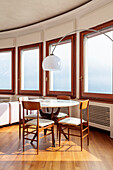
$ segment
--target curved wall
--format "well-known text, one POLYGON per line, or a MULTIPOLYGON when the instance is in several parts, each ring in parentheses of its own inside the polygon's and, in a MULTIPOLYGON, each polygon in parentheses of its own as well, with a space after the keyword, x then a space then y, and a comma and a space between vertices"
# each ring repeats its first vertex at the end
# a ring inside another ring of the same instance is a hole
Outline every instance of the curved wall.
MULTIPOLYGON (((18 60, 17 51, 17 47, 23 45, 31 44, 39 42, 44 42, 44 50, 43 52, 44 56, 42 57, 45 57, 45 50, 46 46, 45 42, 48 40, 56 38, 61 37, 67 33, 76 29, 85 28, 89 28, 103 23, 109 21, 113 19, 113 3, 109 3, 109 4, 91 12, 85 15, 77 16, 75 12, 75 17, 72 11, 73 16, 69 13, 70 14, 65 14, 64 19, 63 21, 63 16, 59 16, 59 24, 55 24, 56 20, 56 18, 52 19, 53 25, 55 26, 50 26, 49 28, 49 24, 51 21, 46 21, 46 25, 45 23, 43 27, 43 25, 38 27, 38 24, 37 26, 37 30, 35 27, 35 33, 33 27, 33 32, 32 31, 32 27, 23 29, 21 31, 23 30, 23 35, 20 36, 20 35, 17 30, 12 32, 15 32, 14 36, 10 35, 10 32, 8 33, 0 33, 0 48, 16 47, 16 81, 17 79, 17 58, 18 60), (27 34, 25 33, 27 29, 30 29, 30 32, 32 32, 27 34), (67 19, 66 21, 66 17, 67 15, 67 19), (11 37, 9 38, 5 38, 7 37, 11 37), (70 15, 70 20, 69 18, 70 15), (47 23, 47 28, 46 26, 47 23)), ((79 53, 79 35, 77 35, 77 99, 79 96, 79 53)), ((17 92, 17 80, 16 82, 16 94, 17 92)), ((45 80, 45 72, 44 74, 44 82, 45 80)), ((45 86, 44 84, 44 88, 45 90, 45 86)), ((45 95, 45 91, 44 89, 44 93, 45 95)), ((57 19, 58 21, 58 16, 57 19)))

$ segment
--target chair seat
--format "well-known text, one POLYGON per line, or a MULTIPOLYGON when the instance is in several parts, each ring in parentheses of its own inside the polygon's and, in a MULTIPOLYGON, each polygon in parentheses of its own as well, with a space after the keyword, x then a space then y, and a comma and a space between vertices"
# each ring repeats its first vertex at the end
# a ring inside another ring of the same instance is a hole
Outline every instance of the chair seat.
MULTIPOLYGON (((36 119, 37 118, 37 114, 31 114, 23 116, 28 119, 36 119)), ((41 118, 41 115, 39 113, 39 118, 41 118)))
MULTIPOLYGON (((45 127, 46 126, 54 123, 54 121, 45 119, 39 119, 39 127, 45 127)), ((37 124, 37 119, 34 119, 26 123, 28 125, 32 125, 36 126, 37 124)))
MULTIPOLYGON (((75 125, 80 125, 81 123, 81 119, 79 118, 69 117, 67 118, 66 118, 62 120, 61 120, 58 122, 62 124, 75 125)), ((83 119, 82 122, 85 122, 83 119)))
POLYGON ((59 113, 57 116, 57 118, 62 118, 68 116, 68 114, 60 112, 59 113))

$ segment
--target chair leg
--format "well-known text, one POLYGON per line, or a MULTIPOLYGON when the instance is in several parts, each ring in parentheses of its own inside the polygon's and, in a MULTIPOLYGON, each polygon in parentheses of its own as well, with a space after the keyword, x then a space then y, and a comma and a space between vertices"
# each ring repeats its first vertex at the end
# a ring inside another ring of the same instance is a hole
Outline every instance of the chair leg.
POLYGON ((52 147, 55 147, 55 143, 54 132, 54 125, 52 128, 52 147))
POLYGON ((39 153, 39 130, 37 128, 37 156, 39 153))
POLYGON ((81 150, 82 152, 83 140, 83 133, 81 129, 81 150))
POLYGON ((61 137, 61 125, 59 125, 59 145, 60 147, 61 137))
POLYGON ((89 145, 89 126, 88 128, 88 132, 87 141, 87 145, 89 145))
POLYGON ((30 143, 32 144, 34 140, 37 136, 37 131, 34 136, 33 137, 33 138, 30 143))
POLYGON ((59 128, 59 124, 57 124, 57 140, 58 138, 59 128))
POLYGON ((19 139, 21 139, 21 122, 22 124, 21 119, 21 105, 19 103, 19 139))
POLYGON ((68 127, 68 142, 70 139, 70 134, 69 136, 70 130, 68 127))
POLYGON ((47 129, 44 129, 44 135, 48 134, 47 133, 47 129))
POLYGON ((21 124, 19 119, 19 139, 21 139, 21 124))
POLYGON ((23 128, 23 153, 24 151, 24 139, 25 141, 24 136, 24 125, 23 128))
POLYGON ((82 150, 82 136, 81 138, 81 152, 82 150))

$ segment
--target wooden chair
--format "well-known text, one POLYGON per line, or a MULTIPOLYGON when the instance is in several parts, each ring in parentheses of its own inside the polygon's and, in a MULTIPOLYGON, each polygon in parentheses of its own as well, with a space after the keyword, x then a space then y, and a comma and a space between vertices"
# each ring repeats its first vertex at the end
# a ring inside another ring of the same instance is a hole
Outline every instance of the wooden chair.
MULTIPOLYGON (((68 107, 68 115, 67 113, 59 112, 60 113, 56 116, 58 117, 55 117, 55 122, 57 125, 57 137, 58 139, 59 126, 58 122, 63 119, 70 116, 70 107, 68 107)), ((71 99, 70 96, 57 96, 57 99, 66 100, 70 100, 71 99)))
POLYGON ((82 150, 82 146, 83 140, 86 136, 87 138, 87 145, 89 145, 89 100, 84 100, 86 101, 80 102, 80 118, 69 117, 59 121, 59 145, 60 147, 61 137, 61 133, 66 134, 64 135, 68 135, 68 139, 69 141, 69 137, 70 135, 80 137, 81 139, 81 152, 82 150), (65 133, 63 129, 64 128, 65 130, 65 128, 77 130, 78 128, 80 131, 80 135, 70 134, 68 130, 68 133, 65 133), (87 121, 83 120, 82 117, 82 110, 85 110, 83 109, 87 109, 87 121), (85 131, 85 135, 84 133, 85 131))
POLYGON ((21 128, 23 128, 23 124, 22 111, 22 101, 28 100, 28 97, 19 97, 19 139, 21 139, 21 128))
MULTIPOLYGON (((20 97, 19 100, 19 139, 21 139, 21 128, 23 128, 23 122, 22 109, 22 101, 27 101, 28 99, 28 97, 20 97)), ((25 117, 27 122, 28 121, 31 119, 36 119, 37 117, 37 115, 35 111, 30 111, 28 112, 27 110, 24 117, 25 117)), ((40 119, 41 117, 41 115, 39 114, 40 119)))
POLYGON ((36 141, 37 143, 37 155, 39 151, 39 132, 43 131, 44 129, 48 129, 49 131, 53 131, 49 133, 48 134, 41 137, 42 138, 52 134, 52 145, 54 145, 54 121, 52 120, 43 119, 39 119, 39 118, 40 103, 39 102, 23 101, 22 100, 23 112, 23 152, 24 150, 24 145, 25 139, 27 140, 36 141), (25 120, 26 119, 25 116, 25 110, 28 110, 26 111, 31 110, 29 111, 34 110, 38 111, 37 112, 37 119, 35 119, 31 120, 26 123, 25 120), (35 136, 33 139, 31 139, 27 136, 31 134, 35 134, 36 137, 37 135, 37 140, 35 140, 35 136), (29 130, 30 128, 30 132, 29 130))

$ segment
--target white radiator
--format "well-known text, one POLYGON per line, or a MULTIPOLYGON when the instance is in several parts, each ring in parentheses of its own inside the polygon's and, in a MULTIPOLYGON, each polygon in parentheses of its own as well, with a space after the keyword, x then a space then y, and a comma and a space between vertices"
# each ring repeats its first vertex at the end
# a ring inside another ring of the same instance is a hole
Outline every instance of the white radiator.
MULTIPOLYGON (((110 131, 110 114, 111 110, 110 107, 106 106, 108 107, 95 105, 90 104, 89 107, 89 124, 92 126, 106 130, 110 131)), ((86 112, 84 109, 83 114, 83 119, 86 120, 87 116, 86 117, 86 112)))
POLYGON ((5 102, 10 102, 11 101, 11 97, 10 96, 8 97, 1 96, 0 99, 0 103, 5 102))

